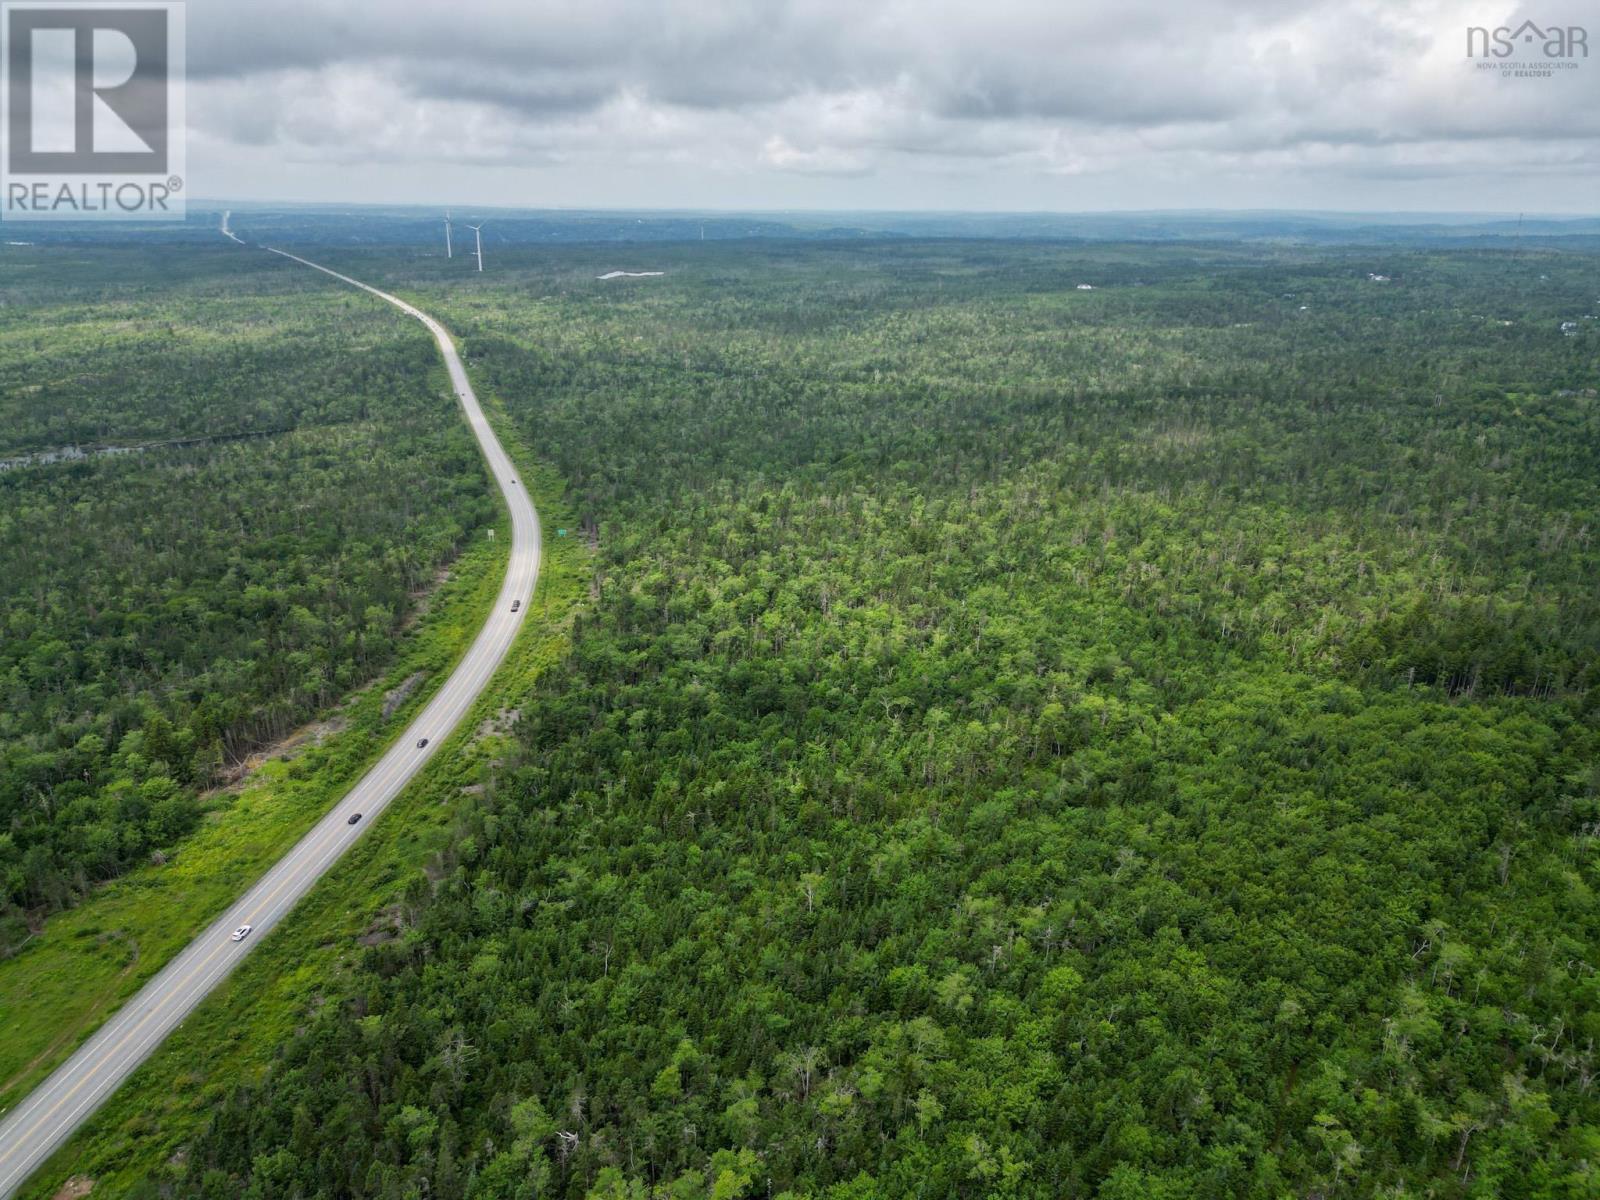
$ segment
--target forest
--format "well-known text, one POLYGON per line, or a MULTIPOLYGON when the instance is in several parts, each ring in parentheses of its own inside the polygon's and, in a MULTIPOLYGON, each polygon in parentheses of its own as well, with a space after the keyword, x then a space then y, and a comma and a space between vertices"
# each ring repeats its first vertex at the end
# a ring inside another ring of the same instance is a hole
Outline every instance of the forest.
POLYGON ((438 379, 431 345, 400 318, 308 282, 267 256, 98 248, 57 251, 8 247, 0 301, 0 475, 0 956, 15 951, 43 919, 134 866, 171 853, 206 811, 208 790, 233 779, 247 757, 376 675, 391 656, 396 636, 441 567, 495 511, 472 441, 438 379))
POLYGON ((460 808, 449 852, 416 875, 352 974, 332 980, 262 1078, 238 1081, 184 1154, 151 1173, 144 1196, 651 1200, 754 1197, 1591 1197, 1600 1193, 1600 593, 1600 334, 1592 252, 902 241, 637 246, 623 265, 663 277, 599 282, 617 249, 505 250, 485 275, 444 274, 439 261, 375 251, 331 255, 331 264, 406 295, 447 321, 528 442, 565 476, 594 560, 589 596, 565 660, 521 699, 516 751, 460 808))

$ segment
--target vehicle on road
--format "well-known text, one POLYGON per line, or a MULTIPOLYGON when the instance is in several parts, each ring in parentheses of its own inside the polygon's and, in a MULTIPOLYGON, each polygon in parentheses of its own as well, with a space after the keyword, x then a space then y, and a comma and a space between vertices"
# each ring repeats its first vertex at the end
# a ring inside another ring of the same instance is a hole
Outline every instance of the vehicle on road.
POLYGON ((520 608, 520 599, 515 599, 511 607, 511 612, 517 612, 520 608))
MULTIPOLYGON (((228 947, 216 945, 209 922, 186 948, 172 947, 171 969, 157 974, 105 1021, 101 1035, 88 1040, 23 1100, 0 1112, 0 1197, 7 1197, 50 1156, 185 1019, 246 952, 252 927, 246 923, 231 931, 228 947)), ((313 827, 233 903, 266 919, 287 911, 319 881, 354 841, 329 840, 322 826, 313 827)), ((468 718, 485 685, 511 648, 518 623, 498 621, 491 615, 460 661, 441 682, 422 719, 448 734, 468 718)), ((357 785, 362 802, 382 809, 424 768, 432 736, 413 735, 416 753, 409 759, 396 741, 357 785)), ((511 545, 504 576, 518 597, 535 593, 539 574, 538 517, 530 503, 513 498, 510 510, 511 545)), ((486 461, 505 465, 504 450, 466 386, 461 405, 486 461)), ((460 359, 441 326, 425 318, 453 379, 463 379, 460 359)), ((370 291, 414 315, 416 311, 385 292, 370 291)), ((275 252, 323 272, 328 269, 284 252, 275 252)), ((368 287, 348 277, 327 272, 354 287, 368 287)), ((507 477, 495 473, 497 486, 507 477)))
POLYGON ((351 815, 347 820, 347 825, 355 825, 361 820, 362 814, 358 812, 351 815))

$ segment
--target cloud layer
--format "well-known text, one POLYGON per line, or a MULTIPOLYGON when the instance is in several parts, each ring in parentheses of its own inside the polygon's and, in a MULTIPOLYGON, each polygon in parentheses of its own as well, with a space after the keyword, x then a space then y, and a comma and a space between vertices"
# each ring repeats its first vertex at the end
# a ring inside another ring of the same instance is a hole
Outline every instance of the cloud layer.
POLYGON ((1549 78, 1503 77, 1467 62, 1465 28, 1556 16, 1463 0, 984 0, 722 0, 466 1, 416 6, 387 0, 282 0, 268 6, 189 0, 191 156, 215 164, 216 192, 246 193, 285 179, 313 198, 361 198, 360 181, 436 183, 502 203, 548 188, 564 204, 752 203, 1014 208, 1284 203, 1464 208, 1463 185, 1501 207, 1593 210, 1600 183, 1600 57, 1549 78))

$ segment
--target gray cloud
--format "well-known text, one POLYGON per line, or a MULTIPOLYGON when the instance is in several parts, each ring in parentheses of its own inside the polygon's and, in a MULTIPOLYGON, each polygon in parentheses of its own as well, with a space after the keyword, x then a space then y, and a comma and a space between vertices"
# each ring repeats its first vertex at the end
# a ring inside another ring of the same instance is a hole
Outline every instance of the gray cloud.
POLYGON ((1571 201, 1597 195, 1594 156, 1573 145, 1600 136, 1600 57, 1554 80, 1500 79, 1464 60, 1466 25, 1516 23, 1524 13, 1471 0, 1046 0, 686 0, 462 1, 418 7, 381 0, 285 0, 268 6, 189 0, 190 107, 198 154, 237 195, 249 192, 252 175, 336 195, 340 167, 378 164, 422 181, 441 164, 475 172, 500 197, 512 179, 553 188, 564 203, 641 203, 664 177, 679 203, 739 203, 819 187, 831 203, 943 203, 927 193, 932 180, 955 200, 1009 183, 1021 206, 1060 195, 1059 207, 1078 207, 1059 181, 1073 178, 1087 196, 1140 201, 1142 180, 1159 204, 1183 203, 1181 178, 1199 178, 1207 204, 1229 202, 1212 192, 1231 178, 1241 204, 1257 199, 1263 172, 1279 196, 1345 183, 1327 202, 1351 204, 1383 182, 1436 181, 1441 202, 1451 181, 1522 169, 1571 201), (696 177, 700 195, 679 194, 696 177))

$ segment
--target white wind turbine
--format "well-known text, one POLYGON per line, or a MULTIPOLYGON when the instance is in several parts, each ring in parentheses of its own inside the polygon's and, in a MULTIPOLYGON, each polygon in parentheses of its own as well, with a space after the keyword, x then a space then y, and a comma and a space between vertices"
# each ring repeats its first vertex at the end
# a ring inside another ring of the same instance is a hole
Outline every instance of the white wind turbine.
POLYGON ((448 209, 445 215, 445 228, 447 252, 447 258, 453 258, 453 251, 451 233, 451 219, 448 209))
POLYGON ((483 223, 476 225, 467 225, 468 228, 474 231, 476 240, 476 247, 477 269, 481 273, 483 269, 483 262, 481 238, 481 231, 483 223))

